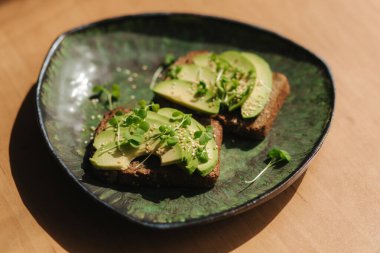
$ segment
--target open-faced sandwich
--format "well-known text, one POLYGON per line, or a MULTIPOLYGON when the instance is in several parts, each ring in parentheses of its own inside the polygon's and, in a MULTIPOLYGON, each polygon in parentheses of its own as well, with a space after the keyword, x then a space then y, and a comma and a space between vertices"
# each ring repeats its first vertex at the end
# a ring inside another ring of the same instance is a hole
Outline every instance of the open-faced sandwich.
POLYGON ((185 56, 181 57, 169 67, 164 80, 153 87, 153 91, 158 95, 172 102, 204 115, 208 115, 220 121, 227 131, 257 139, 263 139, 269 132, 278 113, 290 91, 290 87, 286 76, 280 73, 273 73, 268 63, 256 54, 246 52, 228 51, 218 54, 202 51, 192 51, 185 56))
POLYGON ((98 178, 109 183, 115 183, 121 185, 167 186, 198 187, 210 187, 214 185, 219 175, 219 158, 222 139, 222 128, 218 121, 210 119, 200 123, 191 116, 173 108, 158 108, 157 104, 146 105, 142 102, 139 107, 132 110, 117 108, 107 113, 96 129, 90 157, 90 162, 93 168, 91 172, 98 178))
POLYGON ((222 124, 227 131, 257 139, 262 139, 268 134, 279 111, 290 91, 288 80, 282 73, 272 73, 269 63, 255 54, 246 52, 228 51, 218 54, 202 51, 193 51, 178 59, 165 69, 161 81, 151 87, 158 96, 160 103, 170 106, 160 109, 158 104, 140 103, 139 107, 132 109, 117 108, 107 113, 96 129, 90 157, 92 173, 103 181, 124 185, 203 187, 213 187, 219 175, 219 162, 222 139, 222 124), (195 119, 192 115, 198 115, 195 119))

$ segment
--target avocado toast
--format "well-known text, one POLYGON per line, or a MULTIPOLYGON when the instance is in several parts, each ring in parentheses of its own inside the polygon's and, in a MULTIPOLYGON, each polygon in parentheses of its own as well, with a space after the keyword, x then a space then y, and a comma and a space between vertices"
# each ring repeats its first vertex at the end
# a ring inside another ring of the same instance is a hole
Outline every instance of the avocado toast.
POLYGON ((219 156, 222 140, 222 127, 218 121, 211 119, 204 119, 202 123, 210 126, 206 128, 190 116, 172 108, 162 108, 155 111, 147 110, 133 109, 117 108, 106 113, 95 131, 95 136, 90 153, 91 173, 97 178, 107 183, 132 186, 151 186, 155 187, 166 186, 208 188, 214 185, 219 175, 219 156), (136 138, 136 131, 143 128, 143 141, 136 138), (138 128, 133 127, 133 121, 130 125, 126 123, 129 119, 136 120, 138 128), (179 124, 187 120, 181 120, 181 116, 189 119, 186 126, 179 124), (208 133, 209 138, 205 140, 203 135, 208 133), (188 147, 192 148, 191 154, 187 153, 188 147), (136 116, 141 115, 139 123, 136 116), (137 139, 135 143, 129 141, 137 139), (126 124, 121 127, 112 127, 126 124), (132 127, 132 131, 126 130, 132 127), (127 136, 133 134, 135 136, 127 136))
POLYGON ((120 108, 107 112, 96 130, 92 147, 90 162, 93 168, 92 173, 98 178, 112 184, 143 186, 213 187, 219 175, 219 159, 223 133, 222 124, 226 131, 256 139, 263 139, 269 132, 278 113, 290 91, 289 82, 282 73, 272 73, 270 66, 265 60, 255 54, 246 52, 228 51, 216 54, 205 51, 192 51, 177 60, 166 69, 164 80, 151 88, 158 96, 159 103, 170 107, 160 109, 158 105, 153 103, 147 106, 145 102, 132 110, 120 108), (190 113, 197 113, 198 122, 190 113))
POLYGON ((263 139, 269 132, 278 113, 290 91, 289 83, 285 75, 278 73, 273 73, 268 63, 258 55, 247 52, 228 51, 216 54, 205 51, 193 51, 177 59, 170 67, 166 74, 166 79, 153 87, 153 91, 159 96, 169 101, 180 105, 197 113, 208 116, 221 122, 225 131, 255 139, 263 139))

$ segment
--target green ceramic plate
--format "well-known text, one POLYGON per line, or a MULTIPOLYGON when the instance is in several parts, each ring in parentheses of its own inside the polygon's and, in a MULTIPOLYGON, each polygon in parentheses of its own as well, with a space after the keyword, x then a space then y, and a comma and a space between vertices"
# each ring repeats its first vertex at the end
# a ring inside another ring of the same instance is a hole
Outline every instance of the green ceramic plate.
POLYGON ((37 100, 39 120, 43 133, 52 152, 59 162, 75 181, 92 197, 132 221, 148 226, 160 228, 172 228, 212 221, 239 213, 266 201, 282 191, 299 177, 306 169, 307 164, 319 149, 329 127, 334 107, 334 91, 332 79, 325 64, 312 53, 300 46, 274 33, 252 26, 229 20, 219 18, 185 14, 146 14, 113 18, 74 29, 59 36, 52 46, 43 65, 38 82, 37 100), (263 142, 255 142, 233 136, 225 135, 221 156, 221 175, 215 187, 207 192, 185 189, 154 189, 141 187, 137 189, 110 187, 85 177, 83 165, 85 149, 93 129, 98 123, 102 114, 105 110, 101 104, 91 102, 89 98, 93 85, 119 83, 122 88, 122 98, 119 104, 128 107, 134 106, 139 99, 152 100, 153 94, 148 87, 153 73, 169 52, 179 57, 192 50, 208 50, 218 52, 230 49, 254 51, 266 59, 274 70, 286 74, 290 81, 292 91, 280 113, 269 136, 263 142), (256 183, 244 190, 246 186, 244 180, 251 179, 265 166, 264 162, 267 151, 275 146, 285 149, 295 158, 284 167, 266 172, 256 183))

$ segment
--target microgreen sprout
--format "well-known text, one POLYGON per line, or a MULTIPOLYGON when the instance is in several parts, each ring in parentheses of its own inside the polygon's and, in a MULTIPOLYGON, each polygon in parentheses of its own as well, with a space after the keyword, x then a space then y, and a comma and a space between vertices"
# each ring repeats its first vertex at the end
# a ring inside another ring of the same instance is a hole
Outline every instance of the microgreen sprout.
POLYGON ((106 103, 108 105, 108 109, 112 110, 114 108, 113 103, 113 102, 118 100, 120 97, 120 86, 117 84, 113 84, 111 87, 111 89, 107 89, 106 87, 99 85, 95 85, 92 90, 94 94, 92 97, 97 97, 102 103, 106 103), (102 95, 104 94, 106 97, 106 99, 103 99, 102 95))
POLYGON ((175 60, 176 59, 174 55, 169 53, 170 54, 166 54, 165 57, 164 61, 164 65, 167 66, 171 65, 175 60))
POLYGON ((160 106, 159 104, 152 103, 151 105, 151 109, 153 112, 157 112, 159 110, 160 106))
POLYGON ((186 127, 191 124, 191 114, 184 114, 184 113, 179 111, 175 111, 174 113, 173 111, 172 118, 171 116, 170 121, 175 122, 181 122, 177 125, 176 129, 180 128, 181 127, 186 127))
POLYGON ((200 96, 198 97, 204 96, 207 92, 208 90, 205 82, 203 81, 199 81, 201 82, 197 83, 197 89, 195 95, 196 96, 200 96))
POLYGON ((268 152, 267 156, 269 160, 266 167, 253 179, 248 181, 245 181, 245 183, 249 184, 253 184, 265 171, 271 168, 274 168, 280 165, 290 162, 291 158, 290 154, 286 151, 281 149, 276 148, 273 148, 268 152))
POLYGON ((138 105, 142 108, 145 108, 147 104, 147 102, 143 99, 138 101, 138 105))
POLYGON ((172 66, 171 68, 170 66, 168 73, 167 72, 167 77, 171 78, 172 79, 176 79, 178 75, 181 71, 182 68, 179 66, 172 66))
POLYGON ((194 135, 194 139, 199 139, 199 143, 202 145, 206 145, 208 141, 212 139, 213 137, 213 130, 211 126, 207 126, 204 131, 200 130, 195 132, 194 135))
POLYGON ((126 144, 128 144, 132 147, 134 148, 138 148, 141 144, 143 141, 143 136, 139 133, 134 133, 133 135, 129 135, 131 134, 127 132, 126 136, 127 142, 126 140, 126 144))
POLYGON ((167 143, 169 147, 171 147, 177 144, 178 142, 178 138, 176 137, 170 137, 167 139, 167 143))
POLYGON ((201 163, 204 163, 208 161, 208 155, 205 149, 206 148, 198 148, 196 154, 196 156, 201 163))
POLYGON ((208 160, 208 154, 206 151, 206 146, 209 141, 213 139, 213 130, 212 126, 208 126, 202 131, 197 131, 194 133, 194 137, 195 139, 199 139, 199 143, 200 145, 197 150, 196 155, 197 159, 202 163, 207 162, 208 160))

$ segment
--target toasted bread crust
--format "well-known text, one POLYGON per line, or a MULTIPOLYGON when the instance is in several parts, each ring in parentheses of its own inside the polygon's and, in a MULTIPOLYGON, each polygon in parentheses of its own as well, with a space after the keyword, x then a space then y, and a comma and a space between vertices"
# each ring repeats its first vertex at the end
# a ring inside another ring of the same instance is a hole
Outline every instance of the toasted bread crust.
MULTIPOLYGON (((280 73, 273 73, 273 82, 272 91, 268 102, 261 113, 257 117, 250 119, 243 119, 240 113, 240 110, 215 115, 211 117, 221 122, 226 132, 231 132, 243 136, 255 139, 263 139, 270 131, 279 111, 290 93, 290 87, 289 82, 286 76, 280 73)), ((181 57, 174 63, 175 65, 184 64, 192 64, 195 56, 202 54, 209 53, 208 51, 192 51, 181 57)))
MULTIPOLYGON (((107 183, 132 186, 150 186, 154 187, 167 186, 185 187, 206 188, 212 187, 215 183, 220 173, 220 151, 222 142, 223 130, 219 122, 212 119, 205 119, 200 122, 203 124, 210 124, 213 126, 216 143, 218 147, 218 161, 215 167, 207 176, 203 177, 196 173, 190 175, 185 171, 175 165, 165 166, 160 166, 159 162, 155 161, 148 161, 142 164, 137 161, 133 161, 128 168, 121 170, 103 170, 92 168, 91 173, 97 178, 107 183)), ((103 119, 100 123, 95 131, 95 136, 104 130, 108 121, 114 116, 117 111, 129 112, 130 110, 119 107, 105 114, 103 119)))

